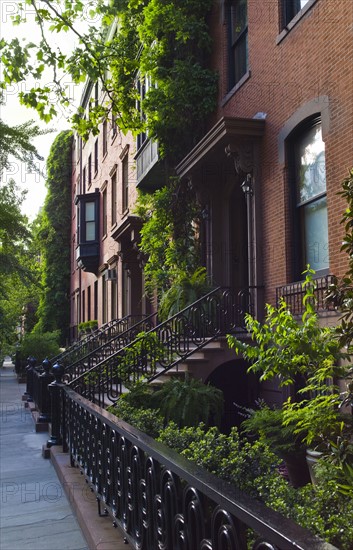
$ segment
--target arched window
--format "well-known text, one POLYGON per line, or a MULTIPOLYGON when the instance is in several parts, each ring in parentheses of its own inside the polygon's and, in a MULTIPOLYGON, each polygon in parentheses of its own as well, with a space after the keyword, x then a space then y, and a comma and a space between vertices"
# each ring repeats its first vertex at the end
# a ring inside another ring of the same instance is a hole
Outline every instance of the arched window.
POLYGON ((320 120, 316 119, 302 125, 293 132, 288 142, 289 161, 289 177, 292 189, 293 208, 294 277, 298 279, 308 263, 319 274, 324 274, 328 272, 329 264, 328 239, 328 228, 326 186, 325 153, 325 147, 322 137, 320 120))

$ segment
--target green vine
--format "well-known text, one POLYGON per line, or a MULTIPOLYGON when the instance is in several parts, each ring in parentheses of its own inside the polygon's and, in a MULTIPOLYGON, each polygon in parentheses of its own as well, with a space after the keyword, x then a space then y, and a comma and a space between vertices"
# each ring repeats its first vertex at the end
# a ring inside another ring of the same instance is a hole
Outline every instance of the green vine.
POLYGON ((200 253, 196 230, 199 207, 193 191, 184 183, 176 179, 172 179, 169 186, 164 187, 153 194, 146 194, 140 192, 136 207, 136 213, 145 221, 141 231, 140 251, 146 256, 146 263, 144 269, 146 291, 151 297, 156 289, 159 296, 170 287, 177 280, 182 276, 190 276, 200 265, 200 253))

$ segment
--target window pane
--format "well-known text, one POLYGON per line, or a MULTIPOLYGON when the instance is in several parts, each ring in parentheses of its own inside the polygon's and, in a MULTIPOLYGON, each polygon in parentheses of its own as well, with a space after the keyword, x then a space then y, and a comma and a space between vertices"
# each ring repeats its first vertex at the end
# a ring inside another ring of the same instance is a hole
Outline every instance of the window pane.
POLYGON ((85 216, 86 222, 93 221, 95 220, 95 203, 93 202, 87 202, 85 205, 85 216))
POLYGON ((246 34, 238 41, 234 50, 235 60, 234 58, 235 66, 235 82, 239 82, 240 79, 246 74, 248 66, 248 59, 247 34, 246 34))
POLYGON ((327 204, 326 197, 323 197, 301 208, 304 219, 303 227, 305 232, 303 244, 305 248, 305 263, 310 264, 311 268, 316 271, 329 268, 328 239, 327 214, 327 204))
POLYGON ((309 200, 325 192, 326 190, 325 163, 325 148, 321 133, 321 125, 316 125, 306 133, 300 140, 298 144, 298 159, 299 165, 297 170, 299 181, 298 180, 297 191, 298 191, 297 200, 299 204, 309 200))
POLYGON ((238 38, 241 33, 246 29, 247 25, 247 0, 238 0, 233 3, 231 10, 231 26, 232 42, 234 43, 238 38))
POLYGON ((94 241, 95 239, 95 223, 94 221, 90 221, 86 223, 86 241, 94 241))

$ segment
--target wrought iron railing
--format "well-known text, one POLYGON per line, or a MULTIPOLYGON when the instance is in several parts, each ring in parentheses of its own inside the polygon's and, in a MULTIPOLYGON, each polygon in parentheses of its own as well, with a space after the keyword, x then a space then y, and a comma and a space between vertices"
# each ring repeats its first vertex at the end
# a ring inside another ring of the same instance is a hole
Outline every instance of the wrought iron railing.
POLYGON ((125 331, 140 320, 146 316, 139 315, 128 315, 120 319, 112 320, 102 326, 73 344, 66 350, 55 357, 51 358, 51 363, 60 362, 63 366, 67 366, 73 363, 79 359, 85 356, 113 338, 115 335, 120 334, 125 331))
POLYGON ((71 388, 91 401, 102 406, 116 402, 119 397, 130 384, 142 379, 151 381, 173 367, 178 367, 179 363, 217 337, 228 333, 245 332, 244 319, 245 312, 252 310, 249 290, 234 293, 229 289, 217 288, 145 334, 144 338, 135 340, 74 380, 70 384, 71 388))
MULTIPOLYGON (((276 302, 278 307, 280 299, 283 298, 290 310, 295 315, 299 315, 304 312, 303 299, 306 290, 303 287, 303 281, 292 283, 276 288, 276 302)), ((334 311, 335 309, 334 304, 326 302, 326 295, 330 284, 332 284, 334 277, 333 275, 327 275, 323 277, 316 278, 312 281, 314 294, 315 306, 317 311, 334 311)))
POLYGON ((64 381, 69 382, 95 367, 99 363, 110 357, 119 350, 127 345, 137 337, 138 333, 148 331, 154 327, 156 323, 157 314, 154 313, 144 317, 138 321, 136 321, 140 316, 130 316, 129 321, 135 320, 135 323, 122 332, 118 332, 101 345, 97 346, 94 350, 72 363, 67 365, 65 368, 64 381))
POLYGON ((111 516, 113 525, 120 526, 132 548, 146 550, 336 550, 333 546, 320 540, 304 529, 257 501, 166 447, 96 406, 66 387, 63 392, 64 398, 63 418, 64 424, 63 440, 71 457, 72 465, 77 465, 97 497, 100 512, 102 506, 105 514, 111 516), (251 533, 250 542, 246 539, 250 528, 251 533))

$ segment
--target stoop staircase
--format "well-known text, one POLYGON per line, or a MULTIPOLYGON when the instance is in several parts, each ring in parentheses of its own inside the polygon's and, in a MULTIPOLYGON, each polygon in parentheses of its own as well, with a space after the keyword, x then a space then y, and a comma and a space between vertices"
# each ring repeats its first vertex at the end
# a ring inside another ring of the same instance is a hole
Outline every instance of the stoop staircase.
POLYGON ((195 350, 187 358, 168 370, 157 367, 157 376, 150 380, 149 383, 156 388, 158 388, 172 377, 178 377, 185 378, 188 376, 198 378, 204 380, 208 377, 208 373, 214 362, 214 359, 220 357, 220 363, 224 358, 224 354, 230 351, 225 338, 219 337, 215 340, 211 340, 201 348, 195 346, 195 350))
POLYGON ((131 384, 141 380, 158 386, 171 376, 183 376, 192 370, 207 371, 206 365, 209 359, 209 354, 219 352, 225 347, 225 336, 230 333, 245 333, 244 315, 251 310, 251 302, 249 290, 234 293, 230 289, 218 287, 206 295, 167 320, 148 330, 142 338, 138 337, 88 369, 83 368, 77 377, 71 379, 69 386, 76 392, 99 406, 104 407, 115 403, 131 384))

